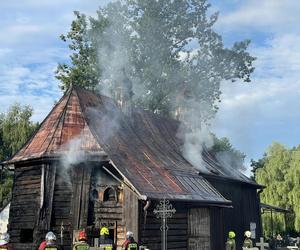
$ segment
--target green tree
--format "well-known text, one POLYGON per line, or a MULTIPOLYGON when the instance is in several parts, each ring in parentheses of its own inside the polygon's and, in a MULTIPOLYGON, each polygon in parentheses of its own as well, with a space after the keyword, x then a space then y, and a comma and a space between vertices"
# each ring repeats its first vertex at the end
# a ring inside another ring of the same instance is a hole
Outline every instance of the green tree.
POLYGON ((36 128, 37 128, 38 124, 30 121, 33 109, 28 106, 23 106, 23 107, 19 104, 13 104, 9 109, 7 113, 1 115, 0 120, 0 129, 1 133, 0 133, 2 137, 0 141, 2 141, 2 152, 5 152, 0 156, 0 160, 2 161, 7 159, 17 152, 17 150, 21 148, 25 143, 36 128))
POLYGON ((263 168, 266 162, 266 154, 264 154, 262 158, 257 160, 256 162, 254 159, 251 159, 251 164, 250 162, 251 170, 252 174, 251 179, 255 180, 256 178, 256 173, 258 169, 263 168))
POLYGON ((228 138, 225 137, 219 138, 214 135, 213 136, 214 140, 214 144, 212 148, 211 149, 212 153, 216 156, 219 161, 224 164, 227 164, 237 170, 238 170, 245 171, 244 162, 246 156, 244 153, 233 147, 228 138))
POLYGON ((221 36, 214 31, 213 27, 217 20, 218 14, 208 16, 209 4, 204 0, 159 0, 155 1, 141 0, 126 0, 112 3, 98 10, 96 18, 87 19, 84 15, 75 12, 76 18, 72 24, 70 32, 66 36, 62 36, 63 40, 69 42, 69 46, 73 53, 71 57, 71 64, 59 64, 56 77, 61 80, 62 89, 66 89, 70 84, 93 88, 99 83, 103 90, 109 88, 111 92, 116 92, 119 86, 124 89, 128 87, 133 88, 135 104, 152 111, 169 115, 187 109, 193 108, 195 102, 200 103, 210 111, 200 115, 205 119, 211 118, 217 109, 217 103, 220 99, 220 81, 225 80, 235 81, 240 79, 246 82, 250 81, 250 76, 254 69, 252 62, 256 59, 247 52, 248 40, 235 43, 232 48, 224 48, 221 36), (128 78, 132 84, 122 85, 122 81, 128 78))
MULTIPOLYGON (((290 168, 286 175, 286 182, 285 186, 289 191, 288 195, 290 207, 293 210, 294 214, 293 221, 295 230, 300 231, 300 178, 300 146, 290 149, 291 155, 290 168)), ((290 226, 289 226, 289 228, 294 228, 290 226)))
MULTIPOLYGON (((20 149, 25 143, 36 128, 37 128, 38 124, 30 121, 32 114, 32 109, 28 106, 21 106, 18 104, 14 104, 9 108, 7 113, 0 114, 0 162, 8 159, 20 149)), ((6 202, 10 195, 12 187, 13 182, 12 177, 12 173, 5 169, 1 171, 0 188, 0 207, 6 204, 6 202)))
MULTIPOLYGON (((282 145, 278 143, 273 143, 269 148, 265 156, 261 162, 264 166, 257 168, 256 172, 256 180, 259 184, 267 186, 261 194, 261 202, 280 207, 287 209, 293 209, 293 204, 290 199, 289 194, 293 189, 293 185, 290 179, 289 173, 291 170, 291 164, 293 156, 291 150, 287 149, 282 145)), ((294 228, 294 221, 289 221, 288 220, 289 224, 285 225, 284 216, 282 213, 274 213, 273 216, 273 232, 282 232, 288 229, 294 228)), ((265 235, 270 236, 271 234, 271 218, 269 214, 265 214, 263 217, 263 226, 265 235)))
POLYGON ((56 72, 56 78, 61 81, 61 89, 65 91, 67 89, 72 85, 84 87, 90 89, 94 89, 99 82, 100 78, 100 73, 99 69, 97 65, 97 55, 95 46, 92 46, 91 41, 88 35, 89 32, 88 27, 88 23, 87 19, 85 15, 75 11, 74 14, 76 18, 71 24, 71 28, 67 35, 61 35, 60 38, 65 42, 69 42, 69 49, 74 53, 70 56, 71 64, 63 63, 59 63, 56 72))

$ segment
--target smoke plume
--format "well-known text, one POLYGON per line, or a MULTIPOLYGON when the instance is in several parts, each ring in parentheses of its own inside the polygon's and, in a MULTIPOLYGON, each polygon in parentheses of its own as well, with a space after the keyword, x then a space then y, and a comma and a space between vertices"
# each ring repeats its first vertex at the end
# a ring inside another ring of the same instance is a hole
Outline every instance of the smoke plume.
MULTIPOLYGON (((220 93, 219 89, 222 78, 219 74, 214 71, 221 65, 207 51, 197 48, 188 52, 179 52, 177 57, 179 64, 187 66, 182 72, 174 70, 163 72, 165 61, 161 62, 158 47, 166 42, 165 37, 155 29, 158 20, 152 20, 149 15, 149 27, 154 28, 153 32, 146 32, 144 39, 150 39, 153 43, 153 48, 145 48, 145 53, 141 53, 146 59, 151 73, 154 79, 171 79, 174 83, 171 87, 162 83, 161 90, 172 93, 161 101, 172 99, 169 105, 169 110, 177 111, 177 108, 180 107, 179 115, 174 115, 181 121, 181 125, 177 134, 178 138, 184 143, 181 148, 183 155, 190 163, 203 172, 209 172, 204 163, 202 157, 203 148, 210 149, 214 143, 214 139, 210 131, 210 126, 211 120, 214 116, 216 104, 212 99, 220 100, 216 98, 220 93), (194 98, 186 97, 182 91, 176 89, 182 81, 192 79, 189 88, 189 93, 199 93, 194 95, 202 98, 194 98), (198 64, 201 72, 186 74, 188 67, 193 67, 198 64), (176 98, 182 94, 183 98, 176 98)), ((131 100, 131 101, 148 98, 152 93, 144 88, 142 83, 143 79, 138 79, 134 71, 136 66, 131 62, 130 53, 136 49, 132 43, 131 38, 133 37, 140 38, 138 34, 128 26, 124 25, 128 20, 117 11, 108 11, 109 8, 102 12, 108 20, 109 24, 107 28, 99 34, 98 45, 98 58, 102 75, 102 79, 99 85, 102 94, 109 96, 118 101, 120 106, 124 108, 124 102, 131 100)), ((222 151, 217 157, 220 162, 224 163, 224 167, 229 166, 243 164, 222 151)), ((107 126, 115 128, 107 132, 108 137, 112 137, 112 133, 118 129, 119 123, 118 119, 109 117, 108 119, 104 118, 101 122, 107 123, 107 126)), ((98 116, 97 111, 91 111, 94 116, 98 116)), ((198 43, 202 42, 202 38, 198 38, 198 43)), ((106 135, 102 130, 100 133, 106 135)))

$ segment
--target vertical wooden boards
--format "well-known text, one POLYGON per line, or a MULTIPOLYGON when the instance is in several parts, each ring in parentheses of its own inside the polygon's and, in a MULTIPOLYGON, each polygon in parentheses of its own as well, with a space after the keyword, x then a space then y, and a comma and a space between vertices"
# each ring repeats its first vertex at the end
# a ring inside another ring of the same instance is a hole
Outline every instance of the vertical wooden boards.
POLYGON ((34 246, 38 246, 41 241, 44 237, 45 233, 50 229, 51 218, 52 212, 52 206, 54 189, 55 183, 56 169, 56 165, 54 164, 52 165, 48 164, 44 164, 42 165, 41 176, 41 186, 40 203, 40 207, 37 214, 37 219, 34 228, 34 246))
POLYGON ((28 243, 24 244, 21 243, 21 230, 26 229, 33 230, 36 224, 38 216, 37 212, 39 211, 40 207, 41 178, 41 165, 23 165, 21 166, 16 166, 14 176, 14 183, 12 195, 12 199, 10 208, 9 225, 8 229, 11 236, 11 242, 15 250, 16 249, 29 249, 32 247, 32 243, 28 243))
POLYGON ((80 215, 79 225, 79 229, 81 229, 86 228, 87 224, 88 217, 88 213, 89 209, 88 210, 90 196, 90 192, 91 176, 91 168, 87 166, 82 166, 83 170, 82 183, 81 200, 80 209, 79 217, 80 215))
POLYGON ((210 207, 210 221, 211 229, 210 227, 211 237, 211 250, 217 250, 224 249, 225 243, 225 241, 223 237, 226 233, 224 232, 224 228, 223 211, 225 208, 214 207, 210 207))
POLYGON ((222 241, 226 241, 227 236, 229 231, 232 230, 236 233, 236 244, 237 248, 241 248, 243 243, 244 237, 244 232, 250 229, 250 223, 252 222, 256 223, 256 240, 259 240, 259 236, 261 235, 260 210, 259 205, 259 201, 257 193, 257 187, 252 185, 248 185, 244 183, 240 182, 221 179, 212 178, 206 177, 211 184, 227 199, 232 201, 232 208, 223 208, 223 216, 224 234, 219 237, 223 237, 222 241))
POLYGON ((82 165, 72 168, 72 204, 71 208, 72 220, 72 226, 73 230, 77 230, 85 228, 87 225, 88 212, 88 208, 90 193, 89 195, 90 188, 91 170, 89 167, 82 165))
POLYGON ((125 226, 125 232, 130 231, 134 233, 134 235, 135 239, 139 239, 138 230, 138 217, 139 219, 138 211, 139 213, 138 205, 139 205, 137 196, 127 187, 124 187, 124 194, 123 215, 125 226))
MULTIPOLYGON (((188 228, 188 210, 184 203, 179 203, 171 202, 175 208, 176 212, 173 217, 168 219, 167 222, 169 229, 167 234, 168 246, 168 250, 187 250, 188 228)), ((142 207, 140 210, 142 211, 140 221, 140 241, 151 250, 161 250, 161 232, 160 228, 161 226, 161 219, 157 219, 153 212, 153 210, 159 202, 159 201, 152 200, 150 206, 147 211, 146 222, 144 219, 145 213, 142 207)))
POLYGON ((71 213, 70 215, 71 210, 72 190, 72 186, 71 182, 70 177, 65 169, 61 168, 62 169, 57 169, 55 186, 54 190, 54 194, 52 206, 52 213, 51 228, 57 236, 58 242, 63 245, 64 249, 70 249, 71 243, 72 234, 71 221, 71 213), (64 231, 61 235, 61 230, 63 226, 64 231))
POLYGON ((188 236, 189 234, 188 243, 188 249, 191 250, 210 250, 210 216, 209 209, 207 208, 192 208, 189 210, 188 219, 188 236))

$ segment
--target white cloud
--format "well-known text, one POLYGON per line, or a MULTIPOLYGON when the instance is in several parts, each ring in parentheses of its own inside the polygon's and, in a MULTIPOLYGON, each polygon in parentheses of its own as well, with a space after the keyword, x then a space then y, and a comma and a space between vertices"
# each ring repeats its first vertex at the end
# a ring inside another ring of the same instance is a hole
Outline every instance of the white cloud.
POLYGON ((73 11, 78 10, 88 14, 92 14, 97 10, 99 5, 107 3, 108 1, 89 0, 88 2, 80 0, 69 0, 61 1, 55 0, 49 1, 29 0, 25 1, 13 0, 8 1, 0 1, 0 7, 2 11, 2 15, 0 21, 1 30, 0 31, 0 112, 6 111, 9 106, 15 102, 19 102, 23 105, 28 104, 34 108, 33 120, 40 121, 45 117, 52 107, 54 103, 62 94, 58 87, 58 82, 53 75, 58 62, 65 62, 68 58, 70 52, 66 45, 59 38, 60 34, 65 33, 69 30, 71 21, 74 19, 73 11))
POLYGON ((261 156, 265 149, 272 141, 277 140, 290 146, 300 144, 294 135, 300 133, 300 123, 299 119, 300 115, 300 74, 300 35, 294 34, 282 34, 284 35, 274 37, 265 42, 265 46, 255 46, 251 49, 251 53, 257 57, 256 65, 256 70, 252 78, 252 83, 224 83, 222 87, 223 94, 222 102, 215 123, 215 129, 218 134, 231 138, 236 147, 247 153, 250 158, 261 156))
MULTIPOLYGON (((236 9, 234 10, 221 11, 221 14, 217 26, 219 30, 228 31, 240 31, 245 32, 247 29, 266 32, 287 32, 298 31, 298 26, 300 6, 300 1, 290 0, 283 1, 281 0, 246 0, 244 1, 238 1, 236 4, 236 9)), ((224 6, 220 5, 224 1, 215 4, 219 7, 214 7, 223 10, 224 6)))

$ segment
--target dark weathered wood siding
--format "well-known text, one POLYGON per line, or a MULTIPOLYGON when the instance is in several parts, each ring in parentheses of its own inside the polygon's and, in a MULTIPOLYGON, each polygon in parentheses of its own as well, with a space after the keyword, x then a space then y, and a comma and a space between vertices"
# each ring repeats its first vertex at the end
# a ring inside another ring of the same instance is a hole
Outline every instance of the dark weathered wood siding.
POLYGON ((127 187, 124 187, 124 196, 123 215, 124 215, 123 220, 124 227, 126 232, 130 231, 134 233, 134 236, 137 240, 139 237, 139 203, 137 195, 131 190, 127 187))
MULTIPOLYGON (((182 203, 172 203, 176 210, 176 212, 173 217, 167 220, 168 226, 169 227, 168 234, 168 250, 187 250, 188 225, 188 210, 186 206, 182 203)), ((143 209, 144 204, 140 203, 140 211, 143 211, 140 214, 140 241, 150 249, 153 250, 161 250, 161 233, 160 229, 161 225, 161 219, 157 219, 153 212, 153 210, 159 202, 153 201, 147 211, 146 218, 143 209)))
POLYGON ((71 211, 72 191, 72 187, 71 180, 69 176, 66 171, 62 170, 57 171, 54 190, 52 209, 51 227, 57 235, 58 241, 59 243, 63 243, 64 249, 70 248, 72 241, 72 226, 71 211), (61 229, 63 229, 63 237, 61 240, 61 229))
POLYGON ((190 208, 188 214, 188 249, 191 250, 210 250, 211 248, 211 234, 210 229, 211 231, 210 216, 210 212, 208 208, 190 208))
MULTIPOLYGON (((236 232, 236 237, 237 249, 242 248, 242 243, 244 239, 244 232, 250 229, 250 223, 252 222, 256 223, 256 236, 258 240, 262 232, 261 231, 259 201, 257 193, 257 189, 255 186, 246 184, 241 182, 227 180, 215 178, 207 178, 214 187, 227 199, 232 201, 233 208, 223 208, 223 235, 222 242, 225 242, 229 231, 232 230, 236 232)), ((224 243, 222 249, 224 249, 224 243)))
POLYGON ((31 249, 32 245, 31 243, 21 244, 21 229, 29 229, 33 230, 35 226, 37 216, 37 212, 39 211, 41 202, 40 198, 41 186, 41 165, 29 166, 24 165, 22 166, 16 166, 14 176, 14 183, 12 195, 12 199, 10 208, 9 225, 9 231, 11 238, 11 242, 15 250, 27 249, 31 249))

